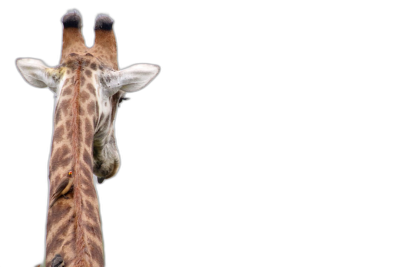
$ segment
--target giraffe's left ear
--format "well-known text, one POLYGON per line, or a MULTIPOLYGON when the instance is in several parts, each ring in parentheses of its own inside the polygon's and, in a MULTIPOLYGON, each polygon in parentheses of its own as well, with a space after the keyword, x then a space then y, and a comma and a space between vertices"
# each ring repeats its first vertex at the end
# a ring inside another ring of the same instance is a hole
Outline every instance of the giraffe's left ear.
POLYGON ((20 58, 16 60, 16 64, 19 71, 25 80, 31 85, 35 87, 42 88, 49 87, 54 92, 57 86, 58 80, 55 74, 55 69, 49 67, 42 61, 37 59, 27 58, 20 58))
POLYGON ((140 90, 147 86, 158 74, 161 68, 157 65, 151 64, 135 64, 130 67, 123 69, 119 71, 108 71, 103 74, 102 81, 105 86, 106 95, 110 96, 114 94, 120 90, 127 92, 135 92, 140 90))

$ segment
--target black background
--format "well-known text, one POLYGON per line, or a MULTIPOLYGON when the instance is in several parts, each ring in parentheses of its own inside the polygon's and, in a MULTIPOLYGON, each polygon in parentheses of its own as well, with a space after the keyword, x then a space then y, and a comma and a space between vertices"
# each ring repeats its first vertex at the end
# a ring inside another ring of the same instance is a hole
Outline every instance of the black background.
POLYGON ((150 3, 143 5, 133 2, 128 6, 117 4, 102 5, 98 3, 90 6, 77 5, 73 6, 42 5, 38 3, 30 5, 23 4, 23 10, 16 8, 10 12, 2 30, 2 66, 2 115, 3 165, 2 200, 3 205, 2 224, 4 234, 3 243, 7 245, 6 254, 0 265, 31 266, 42 261, 44 254, 44 246, 47 197, 48 192, 47 171, 52 131, 53 95, 48 89, 36 89, 25 83, 17 71, 14 62, 17 57, 30 57, 42 59, 49 66, 57 65, 60 57, 62 27, 60 20, 67 11, 74 8, 80 11, 83 18, 83 31, 87 46, 93 46, 93 24, 97 14, 104 13, 114 18, 119 52, 119 65, 121 69, 136 63, 152 63, 161 65, 161 73, 149 86, 140 92, 128 95, 132 100, 123 103, 118 112, 115 126, 117 141, 121 157, 121 169, 116 177, 97 187, 102 218, 106 261, 106 266, 152 266, 162 263, 171 263, 177 265, 190 265, 203 262, 216 251, 212 249, 219 241, 214 238, 212 242, 202 243, 209 240, 209 231, 215 223, 212 216, 203 216, 219 209, 209 209, 209 201, 213 196, 210 173, 204 169, 215 161, 216 155, 209 156, 207 137, 213 134, 204 116, 212 105, 203 100, 208 91, 202 89, 210 83, 207 74, 208 59, 203 55, 210 38, 204 38, 202 26, 208 15, 202 16, 202 22, 192 17, 195 5, 189 7, 150 3))

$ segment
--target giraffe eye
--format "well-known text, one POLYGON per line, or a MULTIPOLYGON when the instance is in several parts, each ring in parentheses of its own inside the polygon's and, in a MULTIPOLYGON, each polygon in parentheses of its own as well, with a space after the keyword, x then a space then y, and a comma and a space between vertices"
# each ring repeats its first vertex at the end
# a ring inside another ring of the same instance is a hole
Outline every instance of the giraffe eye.
POLYGON ((121 97, 119 100, 119 105, 117 106, 120 106, 121 102, 128 100, 129 100, 129 98, 121 97))

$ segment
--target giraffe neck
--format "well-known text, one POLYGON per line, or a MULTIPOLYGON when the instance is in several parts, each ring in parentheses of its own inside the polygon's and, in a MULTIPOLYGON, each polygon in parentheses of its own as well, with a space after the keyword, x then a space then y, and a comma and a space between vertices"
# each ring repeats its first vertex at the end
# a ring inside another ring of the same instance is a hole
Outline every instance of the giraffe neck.
POLYGON ((80 91, 80 82, 81 72, 82 66, 80 61, 75 75, 75 82, 73 94, 73 97, 71 101, 72 113, 72 121, 71 125, 72 129, 72 141, 73 171, 74 169, 73 175, 74 192, 75 215, 76 239, 75 243, 76 247, 76 261, 75 265, 80 267, 84 267, 88 266, 86 257, 85 250, 87 246, 87 242, 85 236, 85 231, 83 230, 82 209, 82 184, 81 165, 80 167, 81 159, 80 154, 81 154, 79 141, 80 119, 80 111, 79 109, 80 105, 79 101, 80 91))
POLYGON ((59 94, 58 103, 55 110, 54 132, 50 162, 50 198, 47 227, 46 250, 46 267, 52 267, 51 263, 57 254, 61 256, 66 267, 104 267, 103 245, 98 201, 93 182, 93 140, 95 125, 97 121, 96 104, 96 92, 91 82, 91 73, 84 70, 87 64, 84 60, 79 59, 72 62, 68 68, 66 78, 59 94))

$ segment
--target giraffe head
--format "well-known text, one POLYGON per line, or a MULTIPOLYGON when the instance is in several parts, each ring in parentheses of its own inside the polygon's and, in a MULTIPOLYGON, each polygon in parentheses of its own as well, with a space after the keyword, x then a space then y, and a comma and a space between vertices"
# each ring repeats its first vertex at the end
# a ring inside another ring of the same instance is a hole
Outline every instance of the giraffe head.
MULTIPOLYGON (((71 106, 71 93, 78 86, 80 120, 84 121, 88 118, 93 127, 92 138, 87 139, 92 142, 93 164, 93 171, 100 182, 115 175, 120 165, 120 158, 116 143, 114 131, 114 123, 119 103, 126 93, 136 92, 144 88, 156 77, 160 70, 159 66, 151 64, 136 64, 122 70, 118 70, 116 43, 113 28, 113 21, 108 15, 98 15, 95 24, 95 45, 90 48, 86 47, 81 31, 82 23, 81 16, 77 10, 68 11, 62 19, 64 28, 63 33, 63 43, 60 64, 54 67, 49 67, 41 60, 29 58, 19 58, 16 62, 17 67, 24 79, 34 87, 43 88, 48 87, 55 95, 54 127, 61 121, 68 127, 68 110, 71 106), (89 99, 87 104, 85 99, 89 99)), ((55 128, 53 139, 54 141, 59 134, 55 128)), ((80 131, 86 131, 83 123, 80 131)))

